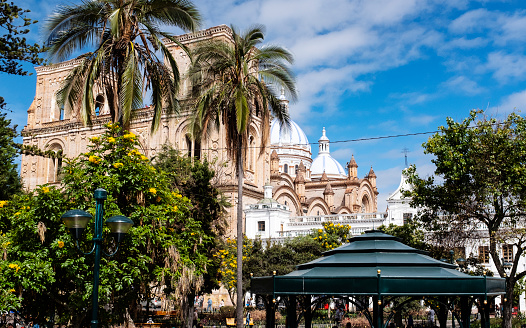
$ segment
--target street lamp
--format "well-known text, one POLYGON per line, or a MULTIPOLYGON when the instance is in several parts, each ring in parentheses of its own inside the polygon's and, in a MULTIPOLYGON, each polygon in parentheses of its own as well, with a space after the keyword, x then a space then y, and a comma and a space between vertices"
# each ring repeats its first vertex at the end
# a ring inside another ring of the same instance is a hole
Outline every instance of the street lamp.
MULTIPOLYGON (((96 209, 94 235, 92 239, 93 247, 89 253, 82 252, 79 245, 79 239, 82 235, 84 230, 91 219, 92 215, 86 212, 77 209, 68 211, 61 216, 62 220, 69 229, 76 241, 77 248, 84 254, 87 255, 94 253, 95 257, 94 264, 93 292, 92 299, 92 315, 91 328, 97 328, 98 324, 98 293, 100 266, 100 262, 102 249, 101 245, 103 240, 102 233, 102 227, 104 212, 104 202, 107 198, 107 191, 101 188, 97 188, 94 193, 94 197, 96 201, 96 209)), ((133 221, 123 215, 110 217, 106 222, 109 227, 112 234, 117 243, 117 247, 113 253, 109 254, 104 253, 108 256, 113 256, 118 250, 118 245, 124 237, 133 224, 133 221)))

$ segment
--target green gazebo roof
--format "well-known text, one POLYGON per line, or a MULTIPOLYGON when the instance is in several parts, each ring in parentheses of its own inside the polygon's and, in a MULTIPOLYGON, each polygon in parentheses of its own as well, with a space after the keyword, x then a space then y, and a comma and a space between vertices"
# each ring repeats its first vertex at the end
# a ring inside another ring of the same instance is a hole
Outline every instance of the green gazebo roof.
POLYGON ((481 276, 471 276, 456 270, 456 265, 442 262, 429 257, 425 251, 418 250, 401 243, 398 238, 373 230, 351 239, 349 243, 335 249, 325 252, 324 256, 308 263, 298 265, 297 270, 283 276, 276 276, 253 278, 251 285, 251 292, 258 294, 289 295, 307 294, 316 295, 394 295, 418 296, 435 295, 449 296, 466 295, 488 296, 505 294, 505 279, 501 278, 481 276))

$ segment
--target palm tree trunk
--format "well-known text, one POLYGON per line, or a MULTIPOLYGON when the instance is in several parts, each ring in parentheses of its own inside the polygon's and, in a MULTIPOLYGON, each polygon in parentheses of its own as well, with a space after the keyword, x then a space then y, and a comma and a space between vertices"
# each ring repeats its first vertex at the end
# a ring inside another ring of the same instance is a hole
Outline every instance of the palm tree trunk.
POLYGON ((243 161, 241 143, 238 143, 237 169, 238 179, 238 193, 237 216, 237 289, 236 319, 237 323, 237 328, 243 328, 244 325, 243 320, 243 279, 242 271, 243 241, 243 207, 242 203, 243 191, 243 161))

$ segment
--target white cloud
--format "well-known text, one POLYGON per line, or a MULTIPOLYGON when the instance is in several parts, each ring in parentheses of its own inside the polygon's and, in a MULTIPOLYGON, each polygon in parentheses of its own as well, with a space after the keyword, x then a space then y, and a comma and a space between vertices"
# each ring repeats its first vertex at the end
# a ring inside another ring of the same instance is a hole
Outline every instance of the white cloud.
POLYGON ((491 12, 486 9, 481 8, 470 11, 463 14, 449 24, 449 31, 453 33, 461 34, 468 33, 474 33, 481 32, 487 29, 491 29, 495 21, 495 14, 491 12))
POLYGON ((487 70, 493 71, 493 77, 501 83, 506 83, 512 80, 526 80, 526 56, 519 54, 509 54, 502 51, 491 52, 488 56, 487 63, 485 66, 487 70))
POLYGON ((522 90, 524 91, 517 92, 507 96, 507 97, 503 98, 498 106, 492 107, 489 111, 490 115, 497 116, 505 115, 514 111, 526 111, 526 90, 522 90))
POLYGON ((453 77, 441 84, 448 89, 453 92, 466 94, 470 95, 474 95, 482 93, 486 91, 486 89, 480 86, 474 81, 465 76, 456 76, 458 77, 453 77))

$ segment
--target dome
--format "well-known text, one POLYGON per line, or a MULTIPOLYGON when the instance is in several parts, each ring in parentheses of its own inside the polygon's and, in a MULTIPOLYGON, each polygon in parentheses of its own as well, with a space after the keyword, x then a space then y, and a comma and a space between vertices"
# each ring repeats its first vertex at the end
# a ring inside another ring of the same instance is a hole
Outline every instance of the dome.
POLYGON ((328 138, 326 135, 326 131, 323 127, 322 136, 319 140, 319 154, 314 160, 311 165, 311 178, 320 178, 325 175, 326 177, 331 178, 343 179, 347 177, 346 173, 341 164, 330 155, 329 145, 330 143, 328 138))
POLYGON ((330 154, 319 154, 314 160, 311 166, 311 178, 321 177, 325 171, 327 178, 346 178, 347 176, 345 171, 339 162, 333 158, 330 154))
POLYGON ((290 120, 290 128, 284 126, 283 129, 277 118, 276 118, 271 121, 270 136, 270 143, 273 145, 293 145, 302 146, 310 150, 309 142, 306 135, 302 129, 294 121, 290 120))

